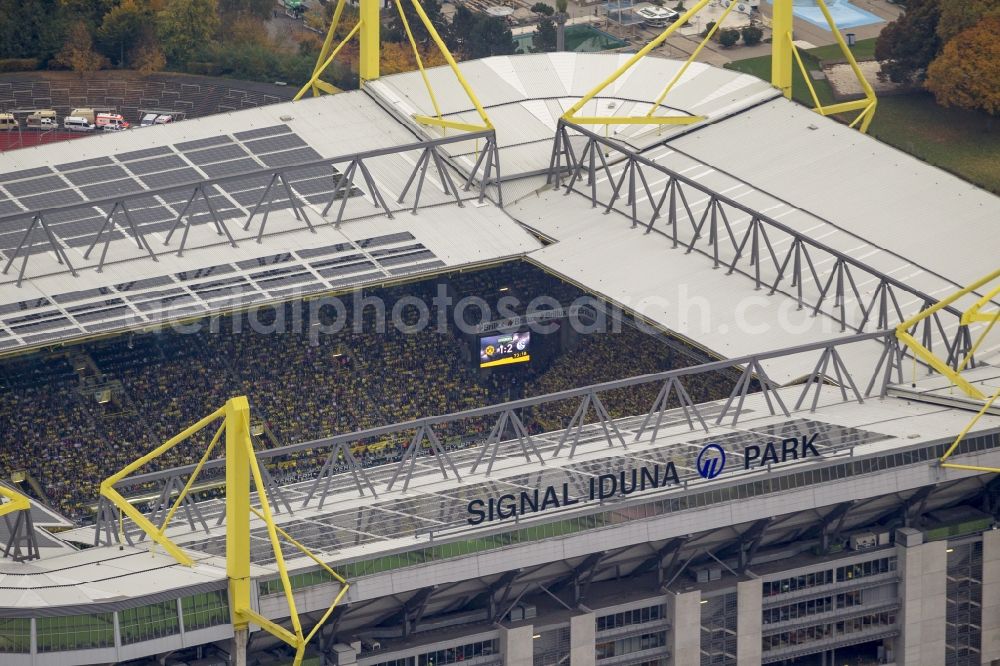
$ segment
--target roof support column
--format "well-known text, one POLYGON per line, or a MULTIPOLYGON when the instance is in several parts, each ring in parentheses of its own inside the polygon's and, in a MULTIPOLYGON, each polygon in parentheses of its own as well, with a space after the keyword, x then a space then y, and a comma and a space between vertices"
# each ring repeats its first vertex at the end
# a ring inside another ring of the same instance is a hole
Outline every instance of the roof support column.
MULTIPOLYGON (((359 38, 360 44, 359 77, 362 82, 375 80, 379 78, 380 72, 379 68, 380 52, 380 0, 360 0, 360 22, 361 26, 359 38)), ((790 4, 792 0, 787 0, 790 4)))

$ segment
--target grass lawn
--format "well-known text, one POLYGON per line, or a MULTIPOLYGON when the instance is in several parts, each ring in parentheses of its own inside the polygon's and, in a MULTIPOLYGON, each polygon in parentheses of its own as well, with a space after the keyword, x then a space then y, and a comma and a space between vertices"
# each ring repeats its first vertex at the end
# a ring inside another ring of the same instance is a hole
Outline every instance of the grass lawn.
MULTIPOLYGON (((1000 193, 1000 133, 986 114, 940 107, 929 93, 881 96, 869 133, 878 139, 995 193, 1000 193)), ((728 63, 727 67, 769 80, 771 61, 770 55, 728 63)), ((840 52, 836 44, 800 52, 807 70, 819 69, 819 60, 840 59, 840 52)), ((810 107, 815 106, 797 65, 793 63, 793 96, 795 100, 810 107)), ((812 81, 822 104, 834 102, 831 88, 825 80, 812 81)), ((870 58, 874 50, 874 39, 859 41, 851 51, 859 58, 870 58)), ((857 115, 853 112, 839 118, 849 122, 857 115)))

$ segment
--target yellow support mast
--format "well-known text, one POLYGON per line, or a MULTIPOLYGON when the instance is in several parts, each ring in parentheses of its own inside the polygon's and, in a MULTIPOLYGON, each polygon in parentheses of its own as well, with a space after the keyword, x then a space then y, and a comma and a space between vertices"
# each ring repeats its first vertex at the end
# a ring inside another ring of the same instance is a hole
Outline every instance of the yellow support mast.
MULTIPOLYGON (((380 78, 380 56, 381 52, 380 33, 380 0, 360 0, 358 22, 334 48, 335 35, 342 19, 345 0, 339 0, 318 59, 310 80, 305 83, 293 99, 298 100, 310 92, 315 97, 321 92, 334 93, 336 88, 321 78, 347 43, 357 36, 359 41, 359 77, 362 85, 380 78)), ((434 25, 424 10, 419 0, 409 0, 417 16, 471 102, 480 120, 480 124, 450 120, 443 117, 410 25, 404 12, 404 4, 407 0, 394 0, 394 6, 399 16, 435 112, 435 117, 414 114, 413 119, 421 124, 467 131, 477 131, 494 129, 487 114, 434 25)))
POLYGON ((780 90, 787 99, 791 99, 793 90, 792 77, 793 21, 793 0, 773 0, 772 7, 772 48, 771 85, 780 90))
MULTIPOLYGON (((797 62, 814 103, 814 110, 823 115, 837 114, 856 110, 861 112, 850 125, 866 132, 874 115, 877 102, 875 94, 862 72, 831 16, 824 0, 816 0, 843 55, 850 65, 864 92, 864 99, 823 106, 820 101, 794 44, 793 30, 794 26, 793 0, 772 0, 772 53, 771 84, 780 90, 786 98, 791 99, 793 92, 793 63, 797 62)), ((586 94, 563 114, 562 120, 577 124, 617 125, 621 124, 678 125, 688 125, 703 121, 704 117, 693 115, 657 115, 664 100, 708 42, 721 27, 726 17, 737 3, 733 0, 691 54, 660 95, 656 98, 648 112, 640 116, 620 116, 580 115, 585 106, 645 57, 710 4, 710 0, 700 0, 604 80, 586 94)))
MULTIPOLYGON (((101 493, 150 536, 153 543, 159 545, 183 566, 195 566, 193 559, 166 536, 166 531, 177 510, 185 500, 195 481, 223 434, 225 438, 226 484, 226 562, 237 663, 244 663, 250 624, 255 624, 295 649, 293 666, 300 666, 309 643, 347 593, 350 584, 327 564, 284 531, 273 520, 266 488, 250 435, 250 407, 245 395, 231 399, 222 407, 102 482, 101 493), (113 487, 134 471, 162 455, 207 427, 220 422, 213 438, 159 527, 155 526, 113 487), (250 557, 250 529, 251 515, 261 520, 266 526, 289 612, 292 629, 288 629, 259 614, 252 608, 250 557), (281 538, 300 551, 327 572, 341 586, 330 606, 308 634, 304 634, 281 545, 281 538), (251 483, 258 496, 259 509, 251 505, 251 483)), ((17 504, 7 503, 1 509, 11 506, 19 508, 27 502, 20 497, 17 504)))

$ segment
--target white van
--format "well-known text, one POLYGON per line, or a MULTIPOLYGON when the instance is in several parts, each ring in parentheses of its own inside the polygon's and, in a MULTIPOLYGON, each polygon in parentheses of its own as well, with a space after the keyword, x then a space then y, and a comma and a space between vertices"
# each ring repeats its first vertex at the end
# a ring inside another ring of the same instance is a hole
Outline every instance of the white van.
POLYGON ((0 113, 0 131, 17 129, 19 123, 13 114, 9 113, 0 113))
POLYGON ((68 116, 64 118, 63 128, 69 131, 87 132, 95 130, 95 125, 89 123, 86 118, 77 116, 68 116))

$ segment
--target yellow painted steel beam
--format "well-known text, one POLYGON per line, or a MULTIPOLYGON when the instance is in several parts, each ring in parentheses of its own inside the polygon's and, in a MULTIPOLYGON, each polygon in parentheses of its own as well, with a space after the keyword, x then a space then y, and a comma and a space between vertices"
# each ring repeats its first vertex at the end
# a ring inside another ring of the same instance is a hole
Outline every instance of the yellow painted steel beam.
POLYGON ((969 361, 974 357, 982 343, 992 330, 1000 317, 1000 312, 998 312, 992 318, 983 332, 982 332, 966 354, 959 365, 957 366, 956 370, 959 374, 965 369, 969 361))
POLYGON ((180 433, 171 438, 151 452, 134 461, 115 474, 102 481, 100 488, 100 494, 108 499, 143 530, 153 541, 161 546, 182 565, 193 566, 193 560, 163 534, 163 532, 147 519, 136 509, 115 489, 114 485, 136 470, 155 459, 217 420, 224 415, 224 409, 219 409, 200 420, 180 433))
POLYGON ((151 452, 141 457, 128 465, 119 472, 104 480, 101 485, 102 491, 106 487, 111 487, 136 470, 164 453, 224 415, 224 408, 220 408, 197 422, 155 449, 151 452))
POLYGON ((578 124, 606 124, 610 125, 619 124, 669 125, 687 125, 696 123, 706 119, 702 116, 623 116, 619 117, 613 116, 585 116, 572 118, 571 122, 578 124))
POLYGON ((435 94, 426 73, 419 50, 414 38, 400 0, 395 0, 395 4, 415 58, 416 63, 426 89, 428 92, 437 119, 440 120, 442 116, 435 94))
MULTIPOLYGON (((291 544, 314 561, 334 577, 340 584, 347 584, 346 580, 302 544, 289 535, 286 531, 282 529, 279 525, 275 524, 275 528, 278 533, 291 544)), ((258 510, 250 505, 250 511, 260 519, 266 521, 266 517, 258 510)))
POLYGON ((987 472, 1000 473, 1000 468, 994 467, 977 466, 949 463, 944 463, 939 465, 944 468, 949 468, 966 470, 987 472))
MULTIPOLYGON (((297 611, 294 596, 272 514, 267 496, 266 489, 252 445, 249 435, 243 439, 243 457, 247 462, 256 488, 268 534, 288 606, 295 636, 299 642, 303 640, 301 624, 297 611)), ((249 498, 243 509, 249 517, 250 502, 249 498)), ((246 413, 246 426, 248 432, 249 418, 249 409, 246 413)))
POLYGON ((363 23, 359 22, 338 45, 330 54, 319 69, 299 91, 294 98, 294 100, 300 99, 318 80, 319 75, 332 63, 335 58, 347 43, 361 30, 363 23))
POLYGON ((249 518, 250 492, 250 476, 249 463, 246 452, 246 443, 249 439, 249 405, 245 396, 229 399, 225 405, 226 431, 226 564, 233 610, 233 623, 236 628, 245 628, 251 619, 244 610, 250 608, 251 598, 250 573, 250 522, 249 518))
POLYGON ((320 79, 315 79, 312 84, 313 88, 314 96, 318 96, 319 91, 329 94, 335 94, 343 91, 341 89, 320 79))
MULTIPOLYGON (((948 378, 967 395, 978 400, 985 399, 985 395, 966 380, 957 372, 942 361, 913 337, 909 332, 917 326, 920 322, 953 303, 960 298, 990 282, 1000 277, 1000 268, 981 278, 964 288, 941 300, 898 325, 896 329, 896 335, 899 340, 911 348, 914 354, 940 373, 948 378)), ((977 304, 984 301, 980 299, 977 304)))
POLYGON ((310 641, 327 620, 333 611, 348 591, 351 585, 345 583, 328 609, 305 638, 303 645, 303 650, 310 641))
POLYGON ((963 313, 962 320, 962 324, 968 325, 973 322, 995 321, 996 317, 1000 315, 1000 311, 993 313, 982 313, 981 309, 1000 294, 1000 285, 998 285, 981 298, 970 308, 963 313))
POLYGON ((218 429, 202 457, 199 461, 181 492, 168 512, 161 524, 159 531, 162 535, 179 507, 195 482, 204 465, 208 460, 211 454, 225 429, 225 422, 218 429))
MULTIPOLYGON (((870 104, 863 115, 858 117, 863 119, 859 128, 862 133, 866 133, 874 116, 877 103, 877 98, 873 89, 864 76, 853 54, 844 39, 830 13, 825 0, 817 0, 817 4, 820 8, 842 53, 847 60, 863 91, 866 99, 870 104)), ((827 111, 823 115, 828 115, 834 111, 827 111)))
POLYGON ((360 0, 359 6, 361 31, 360 35, 359 76, 362 85, 368 81, 378 80, 380 73, 380 8, 381 0, 360 0))
MULTIPOLYGON (((604 80, 586 94, 563 114, 562 118, 570 122, 583 124, 584 120, 574 117, 582 108, 650 52, 662 44, 666 39, 683 25, 693 16, 704 7, 708 5, 711 0, 699 0, 696 4, 645 46, 636 53, 604 80)), ((593 124, 603 124, 603 122, 593 124)))
POLYGON ((979 420, 1000 396, 1000 387, 987 401, 986 400, 983 406, 959 434, 953 443, 942 456, 939 461, 942 467, 974 471, 978 471, 1000 473, 1000 468, 996 467, 978 466, 953 463, 948 463, 947 461, 957 448, 966 435, 979 420))
POLYGON ((786 98, 791 99, 793 82, 792 73, 793 43, 793 0, 773 0, 772 7, 772 48, 771 83, 774 87, 779 89, 786 98))
POLYGON ((293 647, 298 647, 300 643, 296 636, 280 625, 261 615, 248 606, 241 609, 240 612, 246 616, 248 620, 262 627, 271 634, 293 647))
POLYGON ((849 111, 865 109, 871 104, 871 100, 867 99, 860 99, 824 106, 819 106, 815 109, 823 115, 833 115, 849 111))
POLYGON ((26 510, 30 510, 30 500, 24 495, 0 485, 0 496, 7 498, 8 502, 0 504, 0 516, 19 511, 26 510))
POLYGON ((791 33, 787 33, 787 40, 789 44, 791 52, 799 68, 813 101, 815 111, 821 111, 822 105, 818 97, 816 90, 811 81, 811 78, 806 68, 799 52, 797 48, 794 44, 793 38, 791 33))
POLYGON ((193 566, 193 560, 189 557, 169 539, 162 534, 156 526, 147 519, 113 488, 109 487, 101 489, 101 494, 113 503, 151 538, 154 542, 158 544, 179 563, 185 566, 193 566))
POLYGON ((446 128, 456 129, 464 131, 476 132, 491 129, 487 126, 448 120, 443 118, 432 117, 424 115, 413 115, 415 121, 422 124, 440 126, 446 128))
POLYGON ((436 45, 478 113, 486 129, 493 129, 493 126, 480 102, 462 73, 452 55, 435 28, 418 0, 410 0, 413 6, 433 41, 436 45))
POLYGON ((336 32, 346 4, 346 0, 338 0, 334 13, 315 66, 313 72, 313 78, 321 74, 324 68, 321 64, 325 62, 332 47, 336 32))
POLYGON ((720 28, 722 24, 731 11, 736 7, 737 2, 731 2, 727 8, 682 66, 655 101, 645 116, 652 117, 654 113, 659 107, 669 92, 682 77, 690 65, 697 57, 704 47, 712 38, 720 28))

